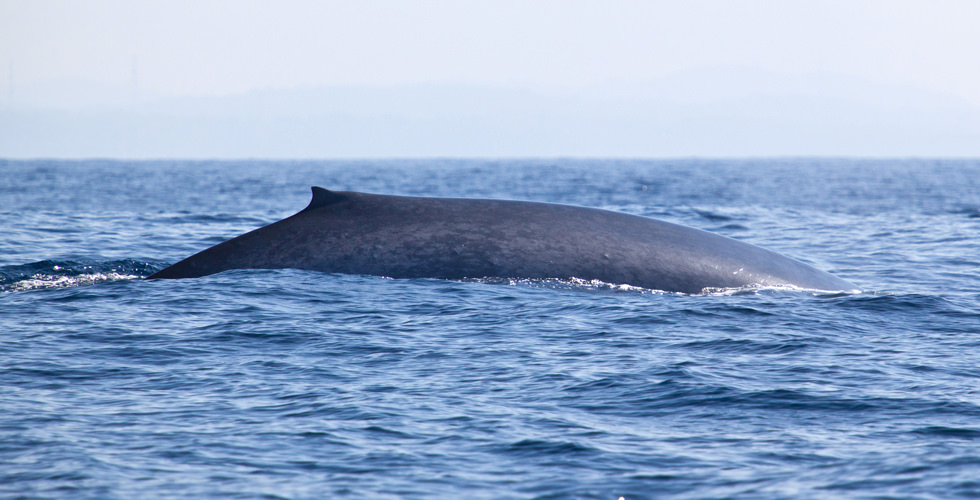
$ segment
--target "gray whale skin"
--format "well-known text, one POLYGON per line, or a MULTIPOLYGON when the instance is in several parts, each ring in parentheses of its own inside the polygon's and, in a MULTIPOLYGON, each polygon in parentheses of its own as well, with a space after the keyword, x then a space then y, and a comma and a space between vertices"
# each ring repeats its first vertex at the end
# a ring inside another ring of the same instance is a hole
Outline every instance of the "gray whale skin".
POLYGON ((696 229, 634 215, 596 209, 555 204, 515 201, 411 197, 339 192, 313 187, 313 197, 308 207, 293 216, 226 241, 187 258, 148 277, 154 279, 199 277, 234 269, 264 269, 291 268, 336 273, 376 275, 397 278, 428 278, 451 279, 478 278, 575 278, 675 292, 700 293, 706 288, 790 285, 806 289, 833 291, 856 290, 853 284, 785 256, 746 243, 696 229))

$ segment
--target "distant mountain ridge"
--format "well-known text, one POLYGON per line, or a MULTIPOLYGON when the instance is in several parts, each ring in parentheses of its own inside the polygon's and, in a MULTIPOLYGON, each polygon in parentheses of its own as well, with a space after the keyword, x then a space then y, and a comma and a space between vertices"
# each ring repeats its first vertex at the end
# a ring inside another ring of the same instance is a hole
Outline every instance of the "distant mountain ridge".
POLYGON ((613 157, 822 155, 838 156, 980 156, 980 109, 963 100, 931 90, 879 84, 839 75, 784 75, 739 68, 723 68, 685 73, 646 84, 607 85, 576 89, 538 89, 460 84, 421 84, 384 87, 327 86, 311 88, 258 90, 242 94, 217 97, 150 98, 134 89, 100 89, 94 86, 65 90, 65 85, 24 89, 0 110, 0 157, 9 157, 258 158, 482 156, 580 156, 613 157))

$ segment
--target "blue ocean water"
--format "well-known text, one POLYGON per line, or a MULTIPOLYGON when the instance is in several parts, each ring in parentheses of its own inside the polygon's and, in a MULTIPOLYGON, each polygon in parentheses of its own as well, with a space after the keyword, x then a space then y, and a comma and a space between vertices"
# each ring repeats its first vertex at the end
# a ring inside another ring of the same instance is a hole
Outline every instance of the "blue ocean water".
POLYGON ((11 498, 621 498, 978 498, 980 486, 980 161, 814 159, 690 160, 137 161, 0 161, 0 496, 11 498), (502 280, 404 280, 298 271, 233 271, 198 279, 149 281, 138 279, 209 246, 294 213, 309 203, 309 186, 392 194, 520 199, 584 205, 649 216, 713 231, 791 255, 858 284, 863 292, 833 294, 767 289, 688 295, 582 282, 502 280))

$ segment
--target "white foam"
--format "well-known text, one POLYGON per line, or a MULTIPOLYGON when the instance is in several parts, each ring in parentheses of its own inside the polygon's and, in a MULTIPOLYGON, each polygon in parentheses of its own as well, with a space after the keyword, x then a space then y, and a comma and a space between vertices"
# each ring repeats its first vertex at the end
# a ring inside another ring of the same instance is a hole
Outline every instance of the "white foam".
POLYGON ((135 279, 140 277, 136 275, 121 274, 114 272, 100 273, 82 274, 73 276, 53 275, 49 275, 41 273, 34 274, 29 278, 22 279, 11 284, 3 288, 4 291, 24 291, 54 288, 64 288, 89 285, 112 281, 135 279))

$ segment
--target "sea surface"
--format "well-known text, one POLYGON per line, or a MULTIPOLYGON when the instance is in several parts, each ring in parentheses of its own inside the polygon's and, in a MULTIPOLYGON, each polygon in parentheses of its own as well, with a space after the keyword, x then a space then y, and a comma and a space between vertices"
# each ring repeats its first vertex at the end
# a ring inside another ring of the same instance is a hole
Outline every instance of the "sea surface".
POLYGON ((980 161, 919 159, 611 160, 435 160, 363 161, 0 161, 0 497, 88 499, 174 498, 365 499, 944 498, 980 498, 980 161), (297 212, 308 204, 311 186, 387 194, 518 199, 599 207, 698 227, 779 251, 856 283, 861 292, 831 293, 784 289, 742 289, 690 295, 585 281, 482 279, 452 281, 330 274, 292 270, 238 270, 186 281, 140 279, 199 250, 297 212))

